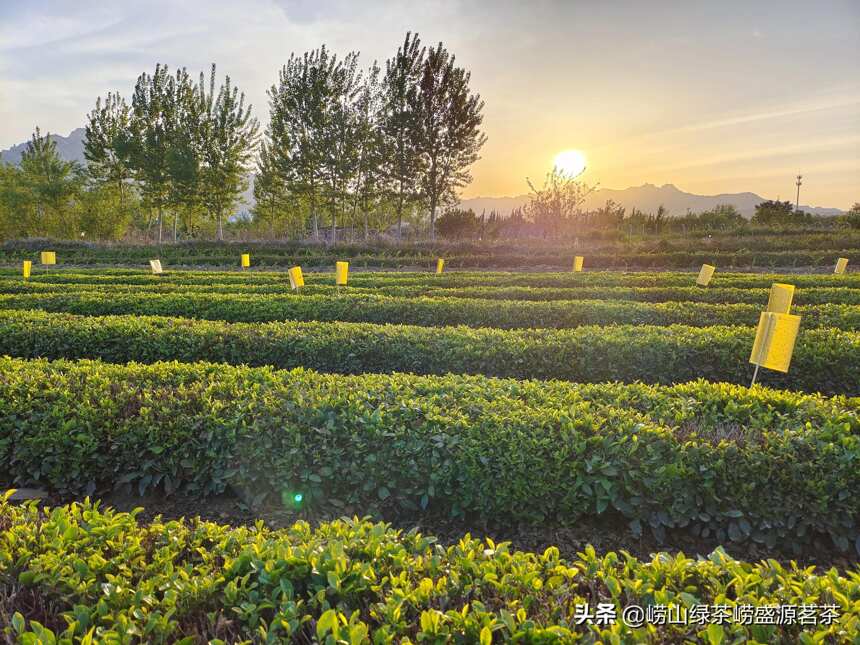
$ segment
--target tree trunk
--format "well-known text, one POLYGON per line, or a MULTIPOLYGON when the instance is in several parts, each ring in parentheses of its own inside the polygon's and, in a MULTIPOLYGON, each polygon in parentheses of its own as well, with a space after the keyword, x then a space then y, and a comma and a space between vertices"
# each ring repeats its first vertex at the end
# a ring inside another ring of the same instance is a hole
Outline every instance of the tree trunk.
POLYGON ((158 212, 158 244, 161 245, 162 243, 163 221, 163 210, 161 205, 159 205, 158 212))
POLYGON ((223 241, 223 231, 222 214, 219 212, 217 215, 217 241, 223 241))
POLYGON ((176 243, 178 239, 178 213, 174 213, 173 232, 173 242, 176 243))
POLYGON ((437 201, 435 196, 431 196, 430 213, 430 237, 431 241, 435 241, 435 223, 437 206, 436 201, 437 201))
POLYGON ((369 215, 367 206, 365 203, 364 214, 364 238, 367 242, 369 238, 369 215))

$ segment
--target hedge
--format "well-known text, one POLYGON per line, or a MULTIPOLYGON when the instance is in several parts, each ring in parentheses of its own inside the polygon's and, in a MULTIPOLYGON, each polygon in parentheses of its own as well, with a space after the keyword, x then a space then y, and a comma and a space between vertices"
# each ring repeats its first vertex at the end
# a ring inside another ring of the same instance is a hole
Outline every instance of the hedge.
POLYGON ((343 258, 356 267, 402 267, 431 266, 438 255, 443 254, 449 267, 471 268, 478 267, 494 268, 539 267, 568 268, 574 255, 585 253, 590 267, 691 268, 706 262, 725 267, 749 267, 832 266, 838 256, 848 257, 852 264, 860 261, 854 235, 843 232, 835 236, 828 248, 748 249, 719 250, 696 241, 683 243, 686 248, 644 249, 615 244, 602 247, 581 247, 579 251, 568 245, 540 245, 518 244, 503 248, 468 246, 464 248, 426 245, 375 247, 359 244, 343 244, 330 248, 321 245, 240 243, 203 245, 141 245, 137 247, 84 245, 45 241, 33 244, 6 245, 0 252, 0 261, 9 262, 38 258, 38 250, 57 249, 61 263, 88 265, 141 263, 157 254, 172 265, 197 266, 237 266, 239 253, 252 252, 254 266, 287 267, 299 261, 308 266, 325 266, 343 258))
POLYGON ((16 484, 37 484, 62 493, 82 493, 126 483, 142 493, 154 488, 207 496, 233 486, 260 500, 300 492, 309 505, 348 513, 427 514, 501 523, 575 524, 579 518, 611 511, 624 517, 635 532, 648 526, 661 539, 664 529, 682 527, 700 536, 740 542, 751 540, 801 549, 828 535, 840 549, 851 549, 858 530, 860 475, 860 399, 832 398, 700 381, 671 387, 502 380, 474 376, 326 375, 303 370, 283 371, 199 363, 119 366, 94 362, 34 361, 0 358, 0 469, 16 484))
MULTIPOLYGON (((753 367, 748 362, 755 330, 741 327, 637 326, 582 327, 568 330, 508 330, 449 327, 440 329, 412 326, 330 322, 230 323, 143 316, 92 317, 31 311, 0 311, 0 353, 26 358, 90 358, 113 362, 176 360, 185 362, 206 361, 284 368, 305 367, 321 371, 352 374, 371 372, 410 372, 424 374, 464 373, 516 378, 561 379, 582 382, 618 380, 668 384, 697 379, 749 384, 753 367)), ((809 329, 801 331, 788 374, 762 370, 759 381, 770 386, 835 394, 860 393, 860 333, 829 329, 809 329)))
MULTIPOLYGON (((385 295, 399 297, 449 297, 473 299, 538 301, 573 300, 616 300, 650 302, 673 302, 742 303, 766 305, 770 289, 728 287, 704 289, 696 287, 586 287, 564 288, 478 286, 474 287, 388 286, 383 284, 375 287, 350 287, 351 294, 385 295)), ((277 294, 284 295, 294 293, 288 284, 258 284, 212 283, 204 285, 189 285, 166 282, 142 285, 122 284, 59 283, 0 280, 0 294, 103 291, 109 293, 211 293, 244 295, 253 294, 277 294)), ((845 304, 860 305, 860 289, 845 287, 799 288, 795 294, 793 305, 822 304, 845 304)), ((304 287, 302 293, 308 295, 336 295, 335 285, 310 284, 304 287)))
POLYGON ((0 615, 7 614, 6 639, 29 643, 78 642, 312 642, 361 644, 399 642, 527 642, 531 643, 568 642, 713 643, 728 642, 848 642, 856 635, 860 618, 856 572, 814 571, 771 561, 752 564, 736 560, 719 548, 705 559, 663 554, 645 563, 624 553, 598 555, 590 545, 570 561, 551 546, 541 554, 511 550, 508 544, 465 537, 455 545, 443 546, 413 530, 407 533, 365 520, 343 519, 313 528, 303 521, 277 531, 260 526, 234 528, 197 520, 138 524, 135 513, 120 513, 86 502, 39 511, 35 506, 16 507, 0 502, 0 615), (620 618, 626 606, 673 606, 689 617, 694 605, 725 605, 732 616, 743 607, 757 613, 775 605, 794 607, 795 619, 771 625, 691 620, 661 625, 629 626, 620 618), (611 625, 577 620, 577 605, 593 613, 600 602, 614 607, 617 618, 611 625), (799 623, 802 606, 810 608, 818 624, 799 623), (33 597, 53 610, 46 617, 26 602, 33 597))
MULTIPOLYGON (((592 324, 636 324, 709 326, 718 324, 751 326, 757 324, 763 306, 747 304, 673 303, 648 303, 595 300, 532 302, 455 298, 409 298, 345 293, 335 297, 324 295, 235 295, 200 292, 168 294, 83 292, 47 293, 0 295, 0 309, 38 309, 87 315, 160 315, 234 322, 259 322, 297 320, 391 323, 431 326, 466 325, 473 327, 524 328, 568 328, 592 324)), ((794 307, 792 312, 802 316, 804 328, 833 327, 848 330, 860 330, 860 306, 828 304, 794 307)))
MULTIPOLYGON (((404 286, 435 288, 497 287, 575 288, 590 287, 695 287, 696 274, 683 272, 635 272, 589 271, 582 273, 560 272, 500 272, 452 271, 439 275, 428 272, 388 272, 350 271, 349 286, 372 288, 404 286)), ((159 276, 151 275, 148 266, 137 269, 78 269, 45 271, 35 264, 30 282, 105 284, 177 284, 198 285, 223 284, 289 286, 288 276, 282 271, 198 271, 172 270, 167 266, 167 272, 159 276)), ((773 282, 787 282, 801 288, 860 288, 860 272, 837 275, 830 273, 800 274, 769 274, 721 272, 719 268, 707 290, 715 288, 752 288, 769 289, 773 282)), ((334 281, 333 271, 320 273, 305 271, 306 285, 332 285, 334 281)), ((0 269, 0 279, 21 280, 20 266, 13 269, 0 269)))

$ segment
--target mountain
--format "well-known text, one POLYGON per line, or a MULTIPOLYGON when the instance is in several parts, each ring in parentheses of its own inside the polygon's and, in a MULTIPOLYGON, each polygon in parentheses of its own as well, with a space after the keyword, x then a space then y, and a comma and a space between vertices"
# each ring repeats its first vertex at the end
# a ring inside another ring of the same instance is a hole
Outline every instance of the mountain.
MULTIPOLYGON (((766 199, 752 192, 722 194, 707 196, 685 192, 670 183, 659 186, 647 183, 641 186, 627 188, 623 190, 603 188, 591 193, 584 204, 586 211, 603 206, 608 199, 626 208, 629 213, 634 207, 647 213, 654 212, 662 205, 668 210, 669 215, 683 215, 689 210, 697 212, 711 209, 720 204, 733 204, 743 216, 750 217, 754 214, 755 206, 766 199)), ((470 208, 476 213, 496 211, 504 216, 528 202, 528 194, 512 197, 481 197, 463 200, 459 203, 462 208, 470 208)), ((59 154, 62 158, 84 163, 83 149, 84 127, 72 131, 67 137, 51 134, 51 138, 56 141, 59 154)), ((0 151, 0 160, 17 165, 27 142, 0 151)), ((238 211, 246 211, 253 207, 253 178, 251 176, 248 189, 241 197, 238 211)), ((801 210, 818 215, 838 215, 843 213, 841 209, 800 205, 801 210)))
MULTIPOLYGON (((83 143, 85 132, 85 128, 77 128, 66 137, 50 133, 50 139, 56 142, 59 156, 63 159, 69 161, 76 161, 82 164, 85 163, 83 148, 83 143)), ((17 144, 6 150, 0 150, 0 161, 12 164, 18 164, 27 145, 27 141, 23 143, 17 144)))
MULTIPOLYGON (((655 212, 662 204, 670 215, 684 215, 688 210, 699 212, 711 209, 720 204, 732 204, 744 217, 750 217, 754 214, 756 205, 767 199, 752 192, 711 195, 699 195, 683 191, 671 184, 660 186, 647 183, 641 186, 627 188, 622 190, 605 188, 597 190, 590 194, 582 207, 587 211, 603 206, 609 199, 626 208, 629 213, 634 207, 646 213, 655 212)), ((480 197, 461 201, 460 208, 470 208, 476 213, 496 211, 504 215, 527 203, 529 199, 528 194, 512 197, 480 197)), ((800 205, 801 210, 818 215, 839 215, 845 212, 840 209, 805 205, 800 205)))

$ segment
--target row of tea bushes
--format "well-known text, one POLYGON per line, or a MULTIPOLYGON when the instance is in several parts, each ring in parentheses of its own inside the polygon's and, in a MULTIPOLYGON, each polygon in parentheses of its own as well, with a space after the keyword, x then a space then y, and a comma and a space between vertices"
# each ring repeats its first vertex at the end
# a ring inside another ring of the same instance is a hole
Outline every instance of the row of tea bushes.
POLYGON ((324 523, 314 529, 302 522, 276 532, 259 526, 234 528, 192 520, 138 524, 134 516, 86 503, 39 511, 34 506, 14 507, 0 501, 0 585, 8 591, 0 598, 0 616, 7 616, 6 638, 26 643, 83 642, 306 642, 364 644, 399 642, 530 642, 718 643, 729 642, 850 642, 860 629, 858 574, 785 567, 772 560, 755 565, 735 560, 720 549, 701 559, 661 554, 646 563, 624 553, 597 555, 591 546, 568 561, 553 546, 541 554, 515 551, 506 544, 466 538, 450 546, 437 545, 433 538, 355 519, 324 523), (793 607, 796 619, 781 625, 689 620, 695 607, 726 605, 728 613, 772 614, 767 606, 793 607), (672 606, 688 623, 629 626, 621 619, 625 606, 672 606), (26 618, 18 609, 35 613, 24 599, 16 606, 15 598, 35 598, 56 612, 51 623, 26 618), (593 616, 599 603, 613 607, 617 618, 611 623, 578 621, 582 608, 593 616), (801 607, 810 608, 815 622, 800 623, 801 607))
MULTIPOLYGON (((351 286, 373 288, 404 286, 421 286, 430 288, 499 287, 573 288, 594 287, 694 287, 696 273, 672 272, 619 272, 599 271, 578 273, 564 272, 484 272, 466 271, 449 272, 439 275, 427 272, 372 272, 352 271, 348 282, 351 286)), ((259 271, 169 271, 169 265, 165 265, 167 272, 159 276, 151 275, 148 266, 137 269, 106 268, 102 269, 34 270, 29 282, 108 284, 184 284, 189 285, 230 284, 253 285, 289 285, 285 272, 259 271)), ((785 282, 796 285, 798 289, 815 287, 860 288, 860 272, 837 275, 830 273, 802 274, 725 273, 718 269, 709 288, 769 288, 773 282, 785 282)), ((305 271, 306 285, 333 284, 333 273, 316 273, 305 271)), ((0 270, 0 279, 21 279, 21 268, 0 270)))
MULTIPOLYGON (((206 361, 283 368, 306 367, 320 371, 353 374, 371 372, 411 372, 425 374, 465 373, 518 378, 559 379, 582 382, 618 380, 668 384, 704 378, 708 380, 748 384, 751 376, 749 357, 755 330, 743 327, 635 326, 581 327, 568 330, 507 330, 458 327, 432 328, 413 326, 331 322, 240 323, 140 316, 81 316, 33 311, 0 311, 0 354, 29 358, 90 358, 113 362, 176 360, 185 362, 206 361)), ((857 394, 860 390, 860 333, 830 329, 801 330, 788 375, 769 371, 760 375, 764 385, 832 394, 857 394)))
POLYGON ((574 524, 583 517, 610 512, 624 517, 635 532, 648 526, 659 538, 666 529, 681 528, 722 542, 751 540, 798 550, 828 536, 841 549, 853 548, 860 517, 860 470, 860 399, 831 398, 700 381, 671 387, 503 380, 475 376, 327 375, 304 370, 285 371, 206 364, 111 365, 96 362, 32 361, 0 358, 0 469, 13 484, 40 484, 65 494, 127 484, 142 493, 154 488, 207 496, 232 486, 263 499, 300 493, 309 506, 342 512, 417 513, 499 523, 574 524))
MULTIPOLYGON (((549 288, 537 287, 436 287, 432 285, 390 286, 381 285, 377 287, 350 287, 349 292, 354 295, 377 294, 399 297, 450 297, 472 299, 535 301, 597 300, 653 302, 686 302, 767 304, 770 289, 722 287, 705 289, 697 287, 601 287, 549 288)), ((102 291, 112 293, 213 293, 242 295, 255 294, 292 294, 293 290, 288 283, 242 284, 238 283, 180 284, 171 282, 138 284, 114 284, 0 280, 0 294, 102 291)), ((828 304, 826 303, 860 305, 860 289, 847 287, 813 287, 796 290, 793 305, 828 304)), ((336 286, 329 284, 311 284, 300 289, 302 295, 337 295, 336 286)))
POLYGON ((446 258, 446 265, 452 268, 491 268, 502 269, 526 267, 568 268, 574 254, 586 254, 590 268, 693 268, 709 262, 726 268, 776 267, 817 267, 832 266, 837 257, 848 257, 852 264, 860 262, 860 252, 851 244, 852 238, 843 238, 827 248, 793 248, 785 250, 740 250, 724 251, 698 248, 690 250, 643 251, 620 247, 598 250, 583 250, 576 252, 571 248, 525 248, 521 246, 501 251, 473 249, 463 252, 442 249, 409 247, 384 249, 355 246, 340 246, 332 248, 317 246, 300 246, 271 248, 253 243, 217 246, 204 250, 188 245, 143 246, 133 247, 118 245, 100 248, 93 246, 76 247, 68 244, 39 244, 39 249, 23 246, 0 249, 0 262, 10 263, 37 257, 39 250, 55 250, 61 263, 73 265, 117 265, 140 264, 157 255, 173 266, 203 266, 224 267, 237 266, 240 253, 252 253, 254 266, 286 268, 298 262, 309 267, 328 266, 339 260, 348 260, 353 267, 388 268, 431 266, 440 255, 446 258))
MULTIPOLYGON (((679 324, 695 326, 730 325, 752 326, 757 323, 762 306, 749 304, 685 303, 681 302, 653 303, 595 300, 533 302, 458 298, 393 297, 380 295, 344 293, 337 297, 326 295, 219 294, 206 292, 176 293, 92 292, 59 292, 0 295, 0 309, 37 309, 86 315, 156 315, 236 322, 264 322, 290 320, 386 323, 431 326, 466 325, 472 327, 525 328, 570 328, 585 325, 638 324, 664 325, 679 324)), ((793 313, 803 316, 803 328, 830 327, 848 330, 860 330, 860 305, 823 304, 793 307, 793 313)))

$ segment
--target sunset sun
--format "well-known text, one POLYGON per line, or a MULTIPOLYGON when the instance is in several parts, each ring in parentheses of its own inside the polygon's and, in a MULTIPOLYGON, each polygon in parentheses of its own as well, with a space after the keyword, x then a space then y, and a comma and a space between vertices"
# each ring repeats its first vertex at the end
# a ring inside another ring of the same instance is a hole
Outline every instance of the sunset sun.
POLYGON ((581 174, 586 169, 586 158, 582 152, 574 149, 569 149, 558 153, 554 159, 554 167, 561 173, 570 177, 575 177, 581 174))

